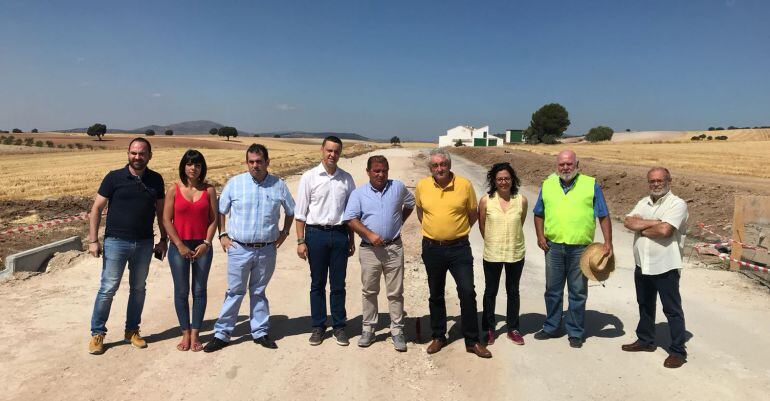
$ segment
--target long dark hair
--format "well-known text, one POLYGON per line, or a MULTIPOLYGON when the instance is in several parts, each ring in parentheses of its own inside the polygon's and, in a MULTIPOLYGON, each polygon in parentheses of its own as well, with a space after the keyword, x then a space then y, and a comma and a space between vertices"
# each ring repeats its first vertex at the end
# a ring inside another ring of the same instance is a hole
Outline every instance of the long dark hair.
POLYGON ((203 183, 205 179, 207 171, 207 167, 205 159, 203 155, 199 151, 192 149, 188 149, 182 157, 179 164, 179 176, 181 181, 186 185, 188 184, 188 180, 185 171, 185 167, 188 163, 201 165, 201 172, 198 180, 201 183, 203 183))
POLYGON ((511 176, 511 196, 518 194, 518 189, 520 185, 520 181, 511 165, 507 162, 503 162, 501 163, 497 163, 493 165, 487 174, 488 185, 489 189, 487 192, 490 197, 494 197, 497 189, 496 182, 496 176, 498 172, 503 171, 507 171, 511 176))

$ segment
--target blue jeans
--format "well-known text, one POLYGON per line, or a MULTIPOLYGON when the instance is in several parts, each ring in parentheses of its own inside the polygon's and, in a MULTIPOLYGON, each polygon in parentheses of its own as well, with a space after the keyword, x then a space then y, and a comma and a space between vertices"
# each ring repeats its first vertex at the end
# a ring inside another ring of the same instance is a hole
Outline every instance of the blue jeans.
POLYGON ((139 328, 145 297, 145 286, 153 251, 153 239, 135 240, 126 240, 108 236, 104 241, 103 260, 103 267, 100 288, 96 297, 91 322, 91 335, 107 333, 106 325, 109 315, 113 298, 119 286, 127 263, 128 264, 130 289, 127 308, 125 330, 134 330, 139 328))
POLYGON ((260 248, 252 247, 246 247, 234 241, 227 251, 228 259, 227 277, 228 287, 219 317, 214 327, 216 338, 229 342, 236 325, 239 310, 248 286, 250 305, 250 325, 252 338, 256 339, 268 334, 269 306, 265 291, 275 269, 276 255, 276 248, 272 243, 260 248))
MULTIPOLYGON (((187 259, 182 256, 175 245, 171 243, 167 254, 174 285, 174 303, 181 330, 195 329, 200 331, 205 312, 207 301, 207 282, 213 255, 213 248, 209 246, 207 252, 197 259, 187 259), (189 301, 191 269, 192 271, 192 290, 193 296, 192 325, 190 321, 189 301)), ((193 250, 204 242, 201 240, 183 240, 184 245, 193 250)))
POLYGON ((311 308, 312 328, 325 328, 327 319, 326 308, 326 284, 328 275, 330 290, 329 302, 333 329, 346 327, 346 312, 345 305, 346 291, 345 286, 349 241, 347 227, 340 226, 330 230, 321 229, 310 226, 306 226, 305 240, 307 245, 311 277, 310 300, 311 308))
POLYGON ((568 309, 564 320, 567 333, 569 337, 584 338, 584 326, 585 310, 588 290, 587 279, 582 273, 579 266, 579 261, 586 245, 572 245, 548 242, 549 250, 545 252, 546 272, 546 288, 544 296, 546 305, 546 319, 543 325, 543 330, 550 334, 556 334, 561 325, 563 306, 563 297, 565 281, 568 289, 568 309))

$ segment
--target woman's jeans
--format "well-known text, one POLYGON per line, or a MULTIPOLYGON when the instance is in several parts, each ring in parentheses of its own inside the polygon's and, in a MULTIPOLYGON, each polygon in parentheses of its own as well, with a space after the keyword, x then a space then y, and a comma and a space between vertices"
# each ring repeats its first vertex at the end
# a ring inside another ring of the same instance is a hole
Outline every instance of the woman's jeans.
MULTIPOLYGON (((184 258, 173 243, 169 245, 168 258, 174 284, 174 301, 176 313, 182 330, 196 329, 200 331, 205 312, 207 300, 207 282, 213 255, 213 248, 209 246, 207 250, 201 257, 194 259, 184 258), (193 295, 192 324, 190 320, 189 303, 191 269, 192 271, 192 291, 193 295)), ((182 240, 189 249, 193 250, 204 242, 201 240, 182 240)))

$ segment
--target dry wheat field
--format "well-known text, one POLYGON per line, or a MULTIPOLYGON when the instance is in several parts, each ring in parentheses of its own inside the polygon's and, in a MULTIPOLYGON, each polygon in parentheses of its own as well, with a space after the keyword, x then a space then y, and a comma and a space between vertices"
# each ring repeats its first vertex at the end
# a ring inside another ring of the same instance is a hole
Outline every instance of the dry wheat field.
MULTIPOLYGON (((93 196, 104 175, 110 170, 119 168, 127 162, 126 150, 73 150, 50 152, 43 148, 41 153, 27 154, 3 154, 0 158, 0 177, 3 181, 3 189, 0 193, 0 200, 57 198, 64 195, 93 196)), ((238 149, 221 149, 220 141, 198 141, 196 148, 202 152, 206 158, 208 169, 207 180, 220 189, 228 177, 245 171, 245 149, 253 142, 263 143, 268 149, 271 161, 270 168, 271 172, 278 175, 294 173, 318 162, 320 141, 301 143, 287 140, 267 138, 243 138, 238 149)), ((178 162, 185 151, 184 147, 164 147, 161 139, 149 138, 153 145, 153 157, 148 166, 162 175, 167 183, 178 180, 178 162)), ((374 149, 378 144, 352 143, 345 147, 343 156, 358 154, 374 149)), ((233 147, 234 143, 230 141, 226 146, 233 147)))
POLYGON ((706 142, 656 143, 592 143, 564 144, 548 146, 538 145, 515 145, 516 148, 540 154, 555 155, 563 149, 573 149, 580 158, 589 158, 612 163, 646 166, 655 165, 664 165, 673 169, 684 169, 693 171, 764 178, 770 178, 770 171, 761 168, 770 153, 770 141, 742 141, 738 142, 722 141, 710 141, 706 142))

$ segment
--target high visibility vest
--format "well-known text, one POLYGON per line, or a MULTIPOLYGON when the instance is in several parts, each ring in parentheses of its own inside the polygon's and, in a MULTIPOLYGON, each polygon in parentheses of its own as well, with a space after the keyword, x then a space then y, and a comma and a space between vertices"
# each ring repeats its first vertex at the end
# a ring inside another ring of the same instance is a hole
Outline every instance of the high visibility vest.
POLYGON ((596 225, 593 206, 595 178, 578 173, 572 188, 565 194, 559 180, 558 175, 552 173, 542 184, 542 199, 544 206, 545 219, 544 224, 545 237, 555 243, 578 245, 586 245, 593 242, 596 225))

